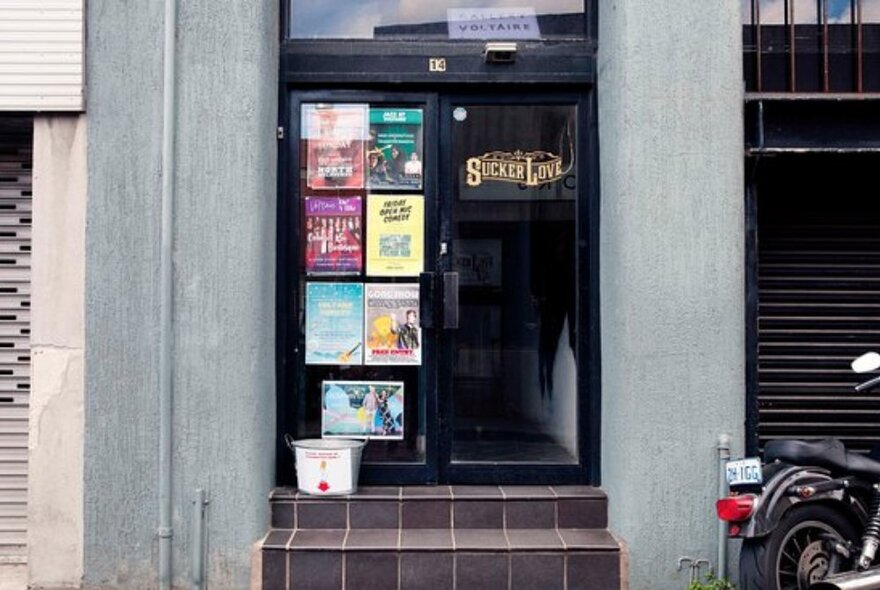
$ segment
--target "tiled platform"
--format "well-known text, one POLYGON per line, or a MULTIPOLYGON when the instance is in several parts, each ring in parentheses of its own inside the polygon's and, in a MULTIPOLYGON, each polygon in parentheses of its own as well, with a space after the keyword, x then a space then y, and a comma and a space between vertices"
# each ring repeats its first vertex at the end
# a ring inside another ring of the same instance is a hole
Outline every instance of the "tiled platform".
POLYGON ((581 486, 428 486, 362 488, 356 495, 334 498, 314 498, 283 487, 271 493, 272 526, 263 543, 263 590, 378 590, 487 589, 514 590, 617 590, 620 586, 620 559, 618 543, 607 530, 607 498, 600 489, 581 486))

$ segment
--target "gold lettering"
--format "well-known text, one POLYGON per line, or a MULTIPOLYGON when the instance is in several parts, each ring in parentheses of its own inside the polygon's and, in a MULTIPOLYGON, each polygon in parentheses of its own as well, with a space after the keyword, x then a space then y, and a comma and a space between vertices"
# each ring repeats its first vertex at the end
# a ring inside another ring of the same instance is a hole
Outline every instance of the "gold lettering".
POLYGON ((508 182, 518 182, 527 186, 533 187, 557 181, 563 176, 563 164, 561 158, 550 153, 537 151, 525 153, 521 152, 509 153, 495 152, 484 154, 484 156, 471 158, 466 161, 467 176, 466 181, 468 185, 473 187, 478 186, 486 179, 508 182))
POLYGON ((468 186, 475 187, 480 185, 482 181, 482 177, 480 168, 481 162, 479 158, 471 158, 466 161, 467 176, 466 181, 468 186))

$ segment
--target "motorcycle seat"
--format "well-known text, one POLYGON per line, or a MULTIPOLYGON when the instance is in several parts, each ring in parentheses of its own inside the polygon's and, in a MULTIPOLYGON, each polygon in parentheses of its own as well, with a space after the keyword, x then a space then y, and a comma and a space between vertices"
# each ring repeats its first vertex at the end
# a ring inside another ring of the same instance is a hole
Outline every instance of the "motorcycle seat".
POLYGON ((825 439, 817 441, 785 440, 770 441, 766 444, 764 452, 765 463, 777 460, 798 465, 806 465, 826 468, 835 473, 852 474, 876 481, 880 480, 880 462, 858 453, 847 451, 842 442, 836 439, 825 439))

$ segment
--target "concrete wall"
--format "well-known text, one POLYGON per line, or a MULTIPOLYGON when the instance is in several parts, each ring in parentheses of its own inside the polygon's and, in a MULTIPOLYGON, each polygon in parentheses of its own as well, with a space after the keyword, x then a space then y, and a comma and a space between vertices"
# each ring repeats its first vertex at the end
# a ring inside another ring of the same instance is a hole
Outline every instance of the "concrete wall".
POLYGON ((32 380, 30 414, 28 524, 28 559, 30 588, 78 588, 83 575, 83 465, 84 303, 85 223, 87 186, 86 175, 86 121, 84 116, 36 116, 34 123, 32 306, 32 380))
MULTIPOLYGON (((178 3, 178 68, 177 201, 174 217, 174 567, 176 584, 185 585, 191 563, 191 498, 196 488, 208 489, 208 587, 238 589, 248 586, 250 546, 268 527, 267 493, 274 482, 274 301, 278 2, 223 2, 197 0, 178 3)), ((86 251, 85 588, 156 588, 157 538, 159 255, 160 234, 163 1, 125 2, 95 0, 88 3, 87 78, 89 192, 86 251)))
POLYGON ((717 490, 716 438, 721 431, 733 434, 736 447, 742 445, 744 406, 744 234, 742 151, 742 77, 739 3, 600 1, 599 103, 601 163, 602 482, 609 495, 611 527, 630 547, 630 590, 681 589, 687 577, 675 569, 680 556, 715 559, 716 524, 713 505, 717 490))

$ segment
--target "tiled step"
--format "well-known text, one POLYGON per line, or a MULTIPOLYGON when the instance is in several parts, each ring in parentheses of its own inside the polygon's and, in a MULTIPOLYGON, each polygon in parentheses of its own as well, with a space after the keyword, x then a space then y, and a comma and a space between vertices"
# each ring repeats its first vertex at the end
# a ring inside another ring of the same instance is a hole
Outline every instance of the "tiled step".
POLYGON ((527 590, 617 590, 620 586, 620 556, 618 543, 606 529, 606 497, 599 489, 584 487, 439 487, 363 488, 356 495, 333 499, 298 495, 294 490, 278 489, 271 494, 273 528, 263 542, 262 558, 263 590, 407 590, 459 590, 472 589, 527 590))
POLYGON ((569 528, 600 529, 607 527, 607 497, 600 489, 584 486, 416 486, 412 487, 363 487, 354 495, 335 498, 316 498, 285 487, 274 490, 270 496, 273 528, 327 529, 368 528, 490 528, 537 529, 569 528))

